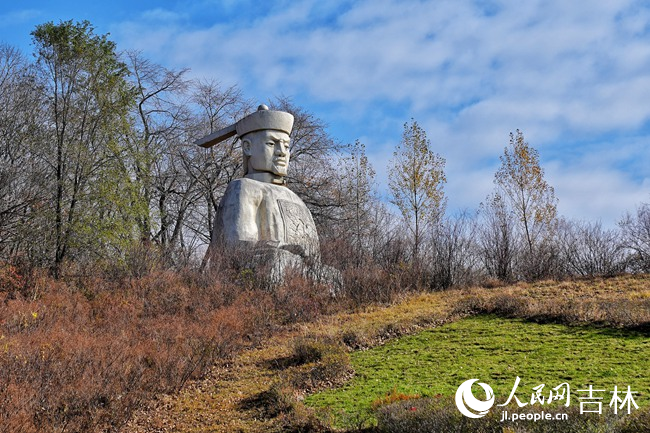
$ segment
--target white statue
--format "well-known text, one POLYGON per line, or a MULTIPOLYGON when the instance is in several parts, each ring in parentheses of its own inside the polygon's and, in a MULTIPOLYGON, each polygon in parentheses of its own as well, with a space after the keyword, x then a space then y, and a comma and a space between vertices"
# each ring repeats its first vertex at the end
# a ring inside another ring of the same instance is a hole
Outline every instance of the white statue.
POLYGON ((250 260, 247 264, 268 266, 271 280, 276 283, 282 280, 287 269, 296 268, 306 275, 338 283, 340 275, 336 270, 320 264, 320 249, 317 231, 311 213, 302 200, 285 185, 290 156, 289 141, 294 119, 290 113, 270 110, 262 104, 258 110, 226 128, 197 141, 198 146, 209 147, 236 134, 241 141, 244 166, 244 177, 230 182, 220 203, 215 219, 211 245, 208 254, 219 249, 215 247, 221 245, 234 251, 243 252, 250 260))

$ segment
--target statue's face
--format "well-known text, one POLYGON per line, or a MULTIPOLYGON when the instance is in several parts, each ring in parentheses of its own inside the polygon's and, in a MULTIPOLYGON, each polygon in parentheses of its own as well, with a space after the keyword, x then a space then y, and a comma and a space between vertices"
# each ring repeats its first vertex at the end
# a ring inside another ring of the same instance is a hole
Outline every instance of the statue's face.
POLYGON ((244 136, 242 140, 243 153, 248 157, 247 173, 265 172, 269 172, 279 176, 286 176, 288 168, 290 155, 289 150, 289 135, 284 132, 273 130, 263 130, 250 133, 244 136))

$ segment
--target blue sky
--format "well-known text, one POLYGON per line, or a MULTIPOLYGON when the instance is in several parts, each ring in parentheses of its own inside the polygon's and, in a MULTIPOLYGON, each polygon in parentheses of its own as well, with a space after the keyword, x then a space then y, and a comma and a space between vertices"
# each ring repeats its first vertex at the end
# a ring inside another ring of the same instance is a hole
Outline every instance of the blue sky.
POLYGON ((0 40, 31 53, 29 34, 38 23, 71 19, 92 21, 98 34, 110 33, 120 50, 138 49, 149 59, 170 68, 190 68, 192 76, 219 79, 224 85, 237 84, 248 98, 262 102, 279 95, 287 96, 325 121, 332 136, 347 144, 359 138, 366 146, 383 192, 386 184, 386 167, 400 138, 403 124, 414 117, 427 132, 435 151, 446 158, 448 211, 476 207, 493 188, 492 179, 510 132, 520 128, 528 142, 539 151, 548 181, 555 188, 561 214, 570 218, 598 220, 611 227, 625 212, 650 199, 650 2, 626 0, 565 1, 379 0, 353 1, 294 0, 290 1, 110 1, 25 1, 0 3, 0 40))

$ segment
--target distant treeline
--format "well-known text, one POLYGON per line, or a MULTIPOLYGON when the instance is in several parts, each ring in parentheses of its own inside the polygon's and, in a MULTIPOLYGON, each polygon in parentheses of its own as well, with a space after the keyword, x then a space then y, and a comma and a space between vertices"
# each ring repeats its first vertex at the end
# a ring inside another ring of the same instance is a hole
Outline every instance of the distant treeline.
MULTIPOLYGON (((178 269, 198 266, 212 233, 212 220, 226 185, 241 174, 241 151, 235 138, 207 150, 194 146, 194 140, 232 123, 255 107, 236 86, 224 86, 215 78, 189 80, 187 70, 171 70, 147 60, 138 52, 122 52, 104 35, 96 35, 90 22, 67 22, 39 24, 33 32, 34 61, 9 45, 0 46, 0 261, 24 272, 31 269, 48 269, 54 277, 102 272, 108 275, 143 275, 154 269, 178 269)), ((401 213, 394 216, 377 195, 375 176, 362 143, 343 144, 329 135, 322 120, 287 99, 268 101, 273 108, 292 112, 296 119, 292 137, 289 185, 313 211, 321 238, 324 260, 348 273, 350 295, 363 297, 367 295, 354 288, 360 274, 401 278, 405 288, 439 289, 489 280, 511 281, 572 276, 611 275, 626 272, 650 272, 650 208, 646 203, 624 218, 616 229, 603 228, 598 222, 570 221, 558 216, 553 188, 546 183, 536 150, 525 142, 522 132, 511 133, 495 177, 495 189, 475 211, 449 215, 446 211, 444 158, 433 152, 425 131, 413 120, 407 123, 388 170, 392 202, 401 213)))

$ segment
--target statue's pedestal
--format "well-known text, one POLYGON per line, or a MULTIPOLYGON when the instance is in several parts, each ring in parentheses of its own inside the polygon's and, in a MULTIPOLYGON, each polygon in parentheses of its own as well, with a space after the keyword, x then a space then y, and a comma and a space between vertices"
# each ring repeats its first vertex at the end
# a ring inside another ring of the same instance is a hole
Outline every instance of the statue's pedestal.
POLYGON ((266 275, 268 286, 272 287, 283 283, 288 275, 295 273, 324 285, 328 287, 332 296, 336 296, 342 286, 342 276, 340 271, 332 267, 308 258, 304 258, 285 249, 279 248, 260 248, 252 251, 252 256, 247 265, 259 274, 266 275))

